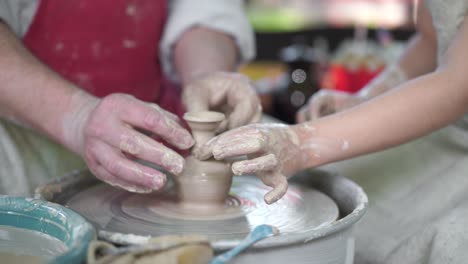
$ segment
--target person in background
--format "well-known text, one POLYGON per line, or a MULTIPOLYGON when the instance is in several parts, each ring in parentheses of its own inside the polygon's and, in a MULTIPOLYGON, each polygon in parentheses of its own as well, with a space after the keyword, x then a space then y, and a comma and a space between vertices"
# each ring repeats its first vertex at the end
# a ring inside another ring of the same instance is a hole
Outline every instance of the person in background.
POLYGON ((248 154, 248 159, 236 162, 232 166, 235 174, 257 174, 272 190, 264 196, 267 203, 274 203, 287 191, 287 178, 304 169, 328 164, 322 169, 338 172, 353 179, 363 186, 370 198, 370 206, 367 214, 356 228, 356 263, 465 263, 468 256, 466 245, 468 241, 468 118, 468 61, 466 57, 468 42, 468 0, 448 1, 427 0, 419 1, 417 23, 418 32, 410 41, 406 50, 396 64, 389 67, 357 95, 334 92, 321 92, 309 100, 310 104, 297 115, 302 123, 290 126, 278 124, 257 124, 241 127, 215 137, 196 153, 202 159, 214 156, 217 160, 248 154), (336 114, 322 117, 322 109, 336 114), (329 164, 369 153, 356 159, 329 164), (370 153, 389 149, 375 154, 370 153))
POLYGON ((134 192, 149 192, 160 188, 165 184, 166 176, 163 172, 134 161, 140 159, 159 166, 174 175, 183 171, 184 161, 182 155, 152 138, 159 138, 177 150, 186 150, 195 143, 191 135, 181 124, 179 117, 186 111, 199 111, 223 107, 229 119, 224 128, 232 128, 258 120, 261 110, 260 103, 247 77, 235 73, 237 66, 255 56, 253 34, 244 13, 242 0, 223 1, 211 0, 194 1, 188 0, 159 1, 147 0, 83 0, 71 1, 49 0, 0 0, 0 194, 30 195, 36 186, 45 182, 51 177, 87 166, 96 177, 110 184, 134 192))

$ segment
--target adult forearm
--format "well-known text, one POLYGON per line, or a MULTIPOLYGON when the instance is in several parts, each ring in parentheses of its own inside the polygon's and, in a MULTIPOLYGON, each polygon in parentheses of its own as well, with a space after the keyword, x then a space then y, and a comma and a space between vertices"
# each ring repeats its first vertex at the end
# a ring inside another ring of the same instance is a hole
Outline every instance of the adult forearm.
POLYGON ((183 34, 175 46, 174 53, 175 66, 183 84, 187 84, 194 79, 205 74, 217 71, 234 71, 238 61, 239 52, 233 38, 223 33, 202 27, 194 27, 183 34))
POLYGON ((0 22, 0 115, 3 117, 13 119, 33 128, 38 130, 63 143, 62 115, 68 112, 73 103, 71 99, 78 89, 48 68, 35 58, 22 44, 13 33, 9 30, 8 26, 0 22))

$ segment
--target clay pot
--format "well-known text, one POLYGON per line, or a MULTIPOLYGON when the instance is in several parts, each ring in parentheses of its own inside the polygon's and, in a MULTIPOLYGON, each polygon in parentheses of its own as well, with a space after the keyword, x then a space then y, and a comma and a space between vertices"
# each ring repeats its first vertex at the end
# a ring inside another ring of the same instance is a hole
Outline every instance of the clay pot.
POLYGON ((201 161, 189 155, 186 160, 186 168, 182 174, 177 177, 177 189, 179 201, 184 205, 192 207, 214 208, 224 206, 224 202, 228 195, 232 180, 232 173, 229 165, 224 162, 212 160, 205 161, 201 161))
MULTIPOLYGON (((178 196, 182 206, 211 209, 215 209, 224 206, 224 202, 228 195, 232 180, 232 174, 230 164, 224 161, 218 161, 213 159, 201 161, 192 156, 188 156, 186 159, 185 169, 180 175, 176 176, 176 180, 178 196)), ((186 120, 191 130, 196 142, 196 146, 202 145, 215 136, 215 131, 224 120, 225 118, 224 114, 210 111, 203 111, 201 112, 189 112, 184 115, 184 120, 186 120)))

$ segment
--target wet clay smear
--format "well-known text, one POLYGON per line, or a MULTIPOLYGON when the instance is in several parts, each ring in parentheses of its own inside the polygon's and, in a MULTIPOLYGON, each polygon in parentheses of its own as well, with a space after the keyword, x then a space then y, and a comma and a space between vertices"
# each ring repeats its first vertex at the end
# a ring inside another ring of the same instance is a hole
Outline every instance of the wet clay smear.
POLYGON ((97 228, 104 231, 145 236, 155 236, 173 234, 201 234, 207 236, 210 240, 240 239, 244 237, 256 226, 262 224, 269 224, 278 228, 283 236, 289 233, 298 233, 314 229, 334 221, 338 218, 338 209, 334 201, 324 194, 316 190, 291 184, 285 196, 275 204, 267 205, 263 200, 263 196, 270 189, 254 177, 240 176, 234 178, 229 195, 224 204, 215 210, 206 210, 194 204, 182 204, 177 201, 174 189, 168 188, 165 192, 149 194, 134 194, 104 184, 100 184, 79 193, 73 197, 67 202, 67 206, 78 212, 94 223, 97 228))

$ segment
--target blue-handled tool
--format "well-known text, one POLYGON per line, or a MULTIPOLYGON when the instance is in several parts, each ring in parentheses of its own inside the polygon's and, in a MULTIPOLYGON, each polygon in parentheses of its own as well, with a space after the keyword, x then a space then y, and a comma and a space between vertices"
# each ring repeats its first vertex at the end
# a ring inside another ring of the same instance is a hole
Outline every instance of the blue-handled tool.
POLYGON ((269 225, 259 225, 253 229, 246 238, 238 245, 232 249, 214 258, 209 264, 224 264, 231 260, 241 252, 252 245, 261 240, 270 236, 276 235, 280 232, 277 228, 269 225))

